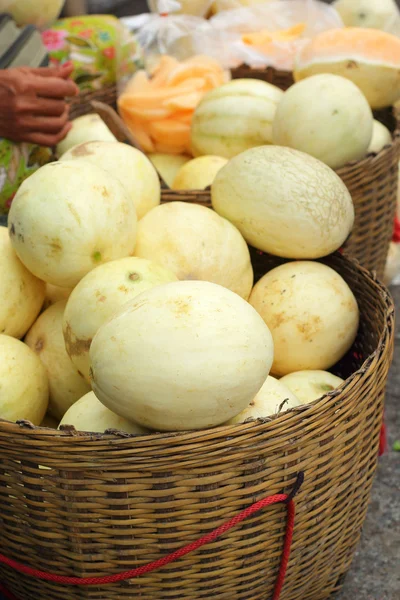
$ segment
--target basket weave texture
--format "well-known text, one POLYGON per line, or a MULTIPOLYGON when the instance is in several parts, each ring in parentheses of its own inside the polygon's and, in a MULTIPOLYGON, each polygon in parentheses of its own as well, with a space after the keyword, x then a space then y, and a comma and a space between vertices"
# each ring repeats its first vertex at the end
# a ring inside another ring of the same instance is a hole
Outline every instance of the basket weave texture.
POLYGON ((278 70, 272 67, 260 68, 253 68, 247 65, 241 65, 238 67, 231 70, 232 79, 239 79, 246 78, 259 79, 275 85, 284 91, 290 87, 294 82, 293 76, 292 72, 278 70))
POLYGON ((71 99, 70 104, 70 119, 74 119, 89 113, 94 112, 91 102, 94 101, 100 102, 115 108, 117 100, 117 87, 114 85, 112 86, 105 87, 99 90, 82 92, 77 96, 71 99))
POLYGON ((381 111, 375 115, 393 134, 392 143, 384 148, 378 154, 370 154, 361 160, 350 163, 336 171, 346 185, 352 197, 355 209, 355 223, 350 237, 345 245, 345 252, 355 258, 368 269, 376 272, 379 278, 383 278, 386 262, 393 233, 397 205, 400 150, 400 130, 399 113, 398 108, 395 112, 381 111))
MULTIPOLYGON (((377 459, 385 386, 393 349, 394 308, 387 290, 370 274, 338 253, 323 260, 345 278, 357 297, 361 312, 361 324, 355 345, 333 371, 347 380, 343 386, 309 406, 300 407, 268 420, 195 432, 134 437, 116 433, 88 434, 55 431, 0 421, 0 553, 23 563, 58 575, 95 576, 117 573, 151 562, 203 536, 262 497, 291 490, 299 471, 305 472, 305 481, 297 497, 297 513, 291 557, 281 600, 324 600, 339 587, 353 557, 367 509, 377 459)), ((218 540, 160 570, 126 582, 99 587, 69 587, 30 578, 0 566, 0 580, 22 600, 127 600, 193 600, 211 598, 218 600, 265 600, 270 598, 279 567, 285 527, 285 508, 275 505, 256 514, 218 540)), ((256 279, 282 261, 252 250, 252 258, 256 279)))

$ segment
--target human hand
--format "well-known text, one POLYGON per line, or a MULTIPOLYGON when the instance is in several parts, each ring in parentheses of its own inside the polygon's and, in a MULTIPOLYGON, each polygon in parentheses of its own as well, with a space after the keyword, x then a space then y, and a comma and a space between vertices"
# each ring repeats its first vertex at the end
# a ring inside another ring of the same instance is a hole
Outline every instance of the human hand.
POLYGON ((53 146, 60 142, 66 136, 72 125, 68 122, 69 107, 65 100, 66 97, 75 96, 79 91, 75 83, 69 79, 73 69, 72 65, 67 64, 56 68, 46 67, 37 69, 26 67, 22 67, 5 70, 0 70, 0 136, 15 142, 28 142, 45 146, 53 146))

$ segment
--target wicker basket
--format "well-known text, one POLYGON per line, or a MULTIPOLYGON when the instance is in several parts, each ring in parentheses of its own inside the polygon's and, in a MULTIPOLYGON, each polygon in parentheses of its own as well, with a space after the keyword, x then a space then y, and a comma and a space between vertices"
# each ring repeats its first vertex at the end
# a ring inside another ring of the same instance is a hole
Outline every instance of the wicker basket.
POLYGON ((97 101, 115 108, 117 101, 117 87, 114 85, 97 90, 84 92, 71 99, 70 118, 73 119, 93 112, 92 102, 97 101))
POLYGON ((289 71, 281 71, 271 67, 267 67, 262 69, 258 68, 253 68, 247 65, 243 65, 231 70, 232 79, 236 79, 249 78, 262 80, 271 83, 285 91, 294 83, 293 73, 289 71))
POLYGON ((354 257, 365 267, 376 272, 379 278, 383 278, 386 262, 393 233, 394 221, 397 205, 400 150, 400 133, 399 112, 387 110, 376 113, 375 117, 385 124, 393 134, 392 143, 384 148, 377 154, 371 154, 361 160, 350 163, 337 170, 338 174, 349 189, 355 206, 355 221, 352 233, 345 246, 346 253, 354 257))
MULTIPOLYGON (((397 201, 398 177, 398 165, 400 157, 400 139, 399 106, 393 114, 390 110, 377 112, 375 117, 386 125, 394 135, 392 143, 377 154, 371 154, 362 160, 349 163, 337 171, 339 175, 347 186, 353 198, 356 214, 355 225, 351 236, 346 245, 346 252, 357 259, 365 267, 376 272, 381 279, 383 276, 390 244, 393 232, 393 224, 397 201)), ((232 71, 232 78, 254 78, 263 80, 273 84, 283 90, 287 90, 294 82, 292 72, 279 71, 271 67, 264 69, 253 69, 245 64, 232 71)))
MULTIPOLYGON (((393 349, 394 308, 387 290, 366 271, 337 253, 322 261, 341 273, 357 295, 362 317, 355 346, 333 371, 347 380, 341 388, 308 406, 299 407, 272 419, 196 432, 135 437, 115 433, 99 434, 79 434, 73 431, 62 432, 0 421, 0 553, 31 566, 58 574, 82 577, 119 573, 162 557, 207 533, 259 499, 290 489, 300 470, 305 472, 305 481, 297 497, 297 512, 291 556, 281 600, 325 600, 339 588, 352 560, 367 509, 377 459, 385 386, 393 349)), ((20 600, 134 600, 194 600, 210 598, 217 600, 265 600, 270 599, 281 557, 286 511, 279 505, 258 512, 216 541, 155 572, 125 582, 101 587, 75 587, 41 581, 1 566, 0 579, 20 600)), ((256 278, 283 261, 252 250, 256 278)))
MULTIPOLYGON (((337 171, 351 193, 355 208, 355 222, 351 236, 344 245, 345 252, 357 260, 369 270, 376 272, 379 278, 383 278, 389 248, 393 233, 394 218, 396 213, 400 151, 400 121, 399 108, 394 111, 389 110, 377 112, 375 116, 389 128, 393 135, 392 143, 376 154, 371 154, 361 160, 346 165, 337 171)), ((98 113, 118 139, 135 145, 133 138, 120 118, 111 107, 96 101, 91 103, 91 110, 98 113)), ((162 181, 162 201, 188 201, 211 206, 211 197, 210 190, 180 191, 171 190, 162 181)))
MULTIPOLYGON (((383 111, 375 116, 393 132, 393 142, 376 154, 370 154, 361 160, 350 163, 341 168, 337 172, 350 191, 355 207, 355 222, 350 238, 345 242, 344 249, 346 253, 356 259, 366 268, 377 273, 379 278, 383 278, 387 258, 392 237, 397 204, 398 182, 400 151, 400 124, 391 111, 383 111)), ((211 195, 209 190, 199 191, 175 191, 167 189, 162 189, 162 201, 184 200, 191 202, 198 202, 211 207, 211 195)))

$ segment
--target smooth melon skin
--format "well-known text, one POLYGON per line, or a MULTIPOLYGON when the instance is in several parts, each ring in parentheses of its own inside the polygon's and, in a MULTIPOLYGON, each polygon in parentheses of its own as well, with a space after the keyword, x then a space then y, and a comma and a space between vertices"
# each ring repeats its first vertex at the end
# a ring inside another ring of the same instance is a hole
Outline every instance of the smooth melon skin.
POLYGON ((368 153, 377 153, 381 151, 384 147, 390 145, 392 142, 392 136, 388 128, 377 120, 374 120, 373 125, 373 129, 372 138, 368 148, 368 153))
POLYGON ((66 300, 70 295, 73 289, 69 288, 65 288, 57 286, 50 284, 46 284, 45 298, 43 308, 45 309, 54 304, 62 300, 66 300))
POLYGON ((71 406, 65 414, 57 427, 69 425, 74 426, 77 431, 95 432, 102 433, 109 429, 113 429, 127 433, 143 435, 150 432, 148 430, 133 422, 127 420, 114 413, 104 406, 98 399, 92 390, 90 391, 71 406))
POLYGON ((302 404, 292 391, 281 382, 269 375, 259 392, 246 408, 240 413, 225 423, 227 425, 242 423, 250 418, 257 419, 264 419, 276 414, 286 411, 302 404))
POLYGON ((52 305, 40 315, 26 335, 25 342, 37 355, 46 369, 49 383, 49 413, 54 417, 60 420, 71 405, 90 390, 90 386, 78 372, 67 353, 65 346, 62 326, 64 313, 66 305, 66 299, 52 305))
POLYGON ((61 160, 84 160, 105 170, 117 178, 125 188, 135 206, 137 218, 141 219, 149 210, 160 204, 161 191, 159 178, 156 170, 147 157, 140 151, 124 143, 101 141, 92 141, 75 146, 62 156, 61 160))
POLYGON ((306 404, 314 401, 320 398, 326 394, 334 390, 344 383, 344 380, 327 371, 321 370, 306 370, 294 372, 284 376, 279 380, 281 384, 286 386, 291 392, 297 396, 301 404, 306 404))
POLYGON ((399 20, 400 16, 399 10, 396 4, 395 0, 337 0, 332 4, 338 12, 346 27, 357 27, 378 29, 388 31, 399 20))
POLYGON ((350 288, 341 276, 328 266, 314 261, 294 261, 276 267, 263 276, 254 287, 249 302, 259 313, 271 331, 274 343, 274 361, 270 373, 279 377, 296 371, 307 370, 327 370, 339 361, 351 347, 356 337, 359 323, 359 312, 357 302, 350 288))
POLYGON ((273 357, 272 337, 261 317, 247 302, 229 290, 209 282, 195 281, 181 281, 155 287, 142 293, 99 329, 90 348, 92 387, 97 397, 112 411, 145 427, 160 431, 176 431, 202 429, 219 425, 241 412, 257 394, 268 376, 273 357))
POLYGON ((176 155, 157 153, 152 153, 147 155, 147 156, 167 186, 171 188, 178 172, 182 166, 191 160, 191 157, 184 155, 176 155))
POLYGON ((135 243, 137 220, 134 206, 125 189, 119 181, 101 168, 84 161, 66 161, 47 164, 22 183, 14 199, 9 213, 8 224, 11 242, 19 258, 31 272, 48 283, 64 287, 74 287, 89 271, 103 263, 133 254, 135 243))
POLYGON ((60 157, 65 153, 74 147, 85 142, 98 141, 118 142, 115 137, 98 114, 93 113, 76 118, 72 122, 72 127, 65 138, 57 145, 57 156, 60 157))
POLYGON ((350 233, 354 222, 354 208, 352 199, 345 185, 332 169, 320 161, 302 152, 288 148, 273 146, 264 146, 249 150, 231 160, 217 175, 212 186, 212 205, 216 212, 233 223, 251 246, 277 256, 299 259, 311 259, 325 256, 340 248, 350 233))
POLYGON ((22 263, 17 256, 11 244, 7 228, 0 226, 0 332, 16 338, 23 337, 38 315, 42 306, 45 295, 45 283, 33 275, 22 263))
POLYGON ((365 97, 356 85, 344 78, 329 74, 320 74, 303 80, 295 84, 287 90, 278 106, 273 126, 273 138, 274 144, 293 148, 306 153, 322 161, 333 169, 337 169, 349 162, 363 158, 367 151, 372 138, 373 126, 373 114, 365 97))
POLYGON ((181 167, 176 176, 171 189, 180 190, 203 190, 211 185, 220 169, 227 164, 228 160, 224 158, 216 156, 202 156, 193 159, 181 167))
POLYGON ((0 12, 5 12, 11 15, 16 22, 20 27, 28 25, 33 25, 41 30, 51 26, 53 22, 57 19, 62 10, 65 0, 0 0, 0 12))
POLYGON ((195 204, 180 202, 170 202, 153 209, 139 222, 135 255, 155 262, 173 272, 181 280, 204 280, 224 286, 246 299, 249 297, 253 283, 253 273, 248 246, 239 231, 228 221, 222 218, 209 208, 195 204))
POLYGON ((345 77, 358 86, 365 96, 371 108, 376 109, 383 108, 394 105, 400 97, 400 39, 396 36, 373 29, 351 28, 328 30, 316 36, 305 45, 296 57, 294 71, 295 82, 317 74, 328 73, 345 77))
POLYGON ((0 418, 10 421, 27 420, 38 426, 40 425, 46 413, 49 397, 48 382, 45 369, 39 359, 31 349, 21 341, 9 336, 0 334, 0 418))
POLYGON ((208 93, 196 109, 193 116, 191 129, 192 151, 194 156, 209 155, 231 158, 252 147, 272 143, 272 126, 277 106, 284 93, 277 87, 263 81, 250 79, 237 79, 221 86, 208 93))
POLYGON ((177 281, 176 275, 163 267, 148 260, 135 257, 128 257, 101 265, 85 276, 74 289, 67 303, 63 317, 63 327, 66 349, 75 366, 86 380, 90 381, 89 372, 90 367, 89 350, 91 342, 100 327, 104 323, 117 312, 128 302, 144 291, 154 286, 177 281))

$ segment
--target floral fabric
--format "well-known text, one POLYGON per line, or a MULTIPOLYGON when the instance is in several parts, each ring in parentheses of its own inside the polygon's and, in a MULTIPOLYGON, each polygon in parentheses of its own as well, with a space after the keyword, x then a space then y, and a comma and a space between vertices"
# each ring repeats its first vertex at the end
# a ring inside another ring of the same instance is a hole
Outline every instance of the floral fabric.
MULTIPOLYGON (((57 65, 72 61, 74 68, 73 77, 81 91, 94 91, 117 83, 119 79, 129 78, 137 69, 142 67, 142 57, 140 49, 135 39, 116 17, 105 15, 90 15, 77 18, 67 18, 56 21, 52 28, 42 32, 42 38, 50 57, 50 64, 57 65)), ((41 166, 53 159, 51 149, 29 144, 16 144, 8 140, 0 138, 0 216, 8 213, 13 198, 21 183, 41 166)))
POLYGON ((51 149, 27 143, 14 143, 8 140, 0 138, 0 216, 8 213, 12 201, 18 189, 22 182, 40 167, 52 160, 52 153, 51 149))
POLYGON ((50 64, 58 65, 70 61, 74 64, 73 78, 82 91, 94 91, 117 83, 119 78, 131 75, 142 66, 142 55, 138 44, 133 36, 116 17, 105 15, 91 15, 79 17, 62 19, 56 22, 51 29, 42 32, 42 38, 50 57, 50 64))

